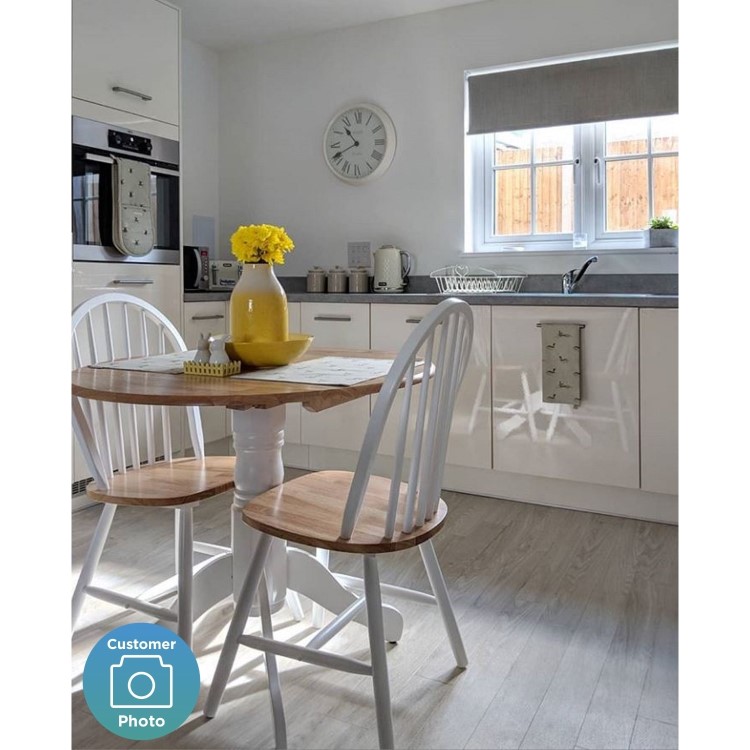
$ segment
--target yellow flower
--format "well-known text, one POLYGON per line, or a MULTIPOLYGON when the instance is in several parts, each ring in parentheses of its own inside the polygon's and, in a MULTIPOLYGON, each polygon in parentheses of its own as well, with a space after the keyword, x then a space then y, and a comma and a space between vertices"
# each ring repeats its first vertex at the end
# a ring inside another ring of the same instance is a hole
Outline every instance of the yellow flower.
POLYGON ((231 237, 231 249, 234 256, 241 261, 255 263, 263 261, 271 265, 276 264, 285 264, 284 254, 293 250, 294 245, 284 228, 266 224, 257 225, 240 226, 231 237))

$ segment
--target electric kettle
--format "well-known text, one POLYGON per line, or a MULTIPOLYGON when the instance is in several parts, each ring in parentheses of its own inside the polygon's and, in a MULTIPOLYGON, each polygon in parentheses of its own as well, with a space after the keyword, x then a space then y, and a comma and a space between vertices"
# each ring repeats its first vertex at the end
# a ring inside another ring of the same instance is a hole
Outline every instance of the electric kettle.
POLYGON ((411 267, 412 259, 409 253, 391 245, 385 245, 374 251, 374 272, 373 291, 384 293, 397 293, 403 291, 411 267))

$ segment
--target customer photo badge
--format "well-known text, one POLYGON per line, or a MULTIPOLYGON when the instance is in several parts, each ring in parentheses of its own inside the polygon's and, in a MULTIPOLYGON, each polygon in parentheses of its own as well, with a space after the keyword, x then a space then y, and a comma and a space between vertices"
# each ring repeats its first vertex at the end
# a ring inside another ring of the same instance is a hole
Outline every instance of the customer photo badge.
POLYGON ((193 652, 179 636, 162 626, 144 623, 135 623, 116 628, 99 640, 87 658, 83 675, 83 692, 88 705, 95 718, 113 734, 132 740, 146 740, 164 736, 178 728, 188 717, 196 705, 200 684, 199 669, 193 652))

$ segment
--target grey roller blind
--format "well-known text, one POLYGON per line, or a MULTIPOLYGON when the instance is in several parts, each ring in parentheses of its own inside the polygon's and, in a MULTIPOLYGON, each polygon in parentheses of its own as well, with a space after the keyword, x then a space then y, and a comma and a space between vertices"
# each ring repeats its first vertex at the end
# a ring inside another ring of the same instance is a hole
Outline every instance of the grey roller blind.
POLYGON ((678 48, 626 54, 537 67, 472 75, 468 79, 469 115, 468 134, 476 134, 671 114, 678 112, 678 48))

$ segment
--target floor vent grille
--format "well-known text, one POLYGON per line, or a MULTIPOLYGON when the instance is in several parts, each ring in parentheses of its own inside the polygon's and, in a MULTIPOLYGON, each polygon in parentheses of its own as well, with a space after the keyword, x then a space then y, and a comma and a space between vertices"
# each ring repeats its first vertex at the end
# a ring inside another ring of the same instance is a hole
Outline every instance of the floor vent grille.
POLYGON ((83 479, 79 480, 72 483, 72 496, 80 495, 85 493, 86 486, 94 480, 90 477, 83 479))

